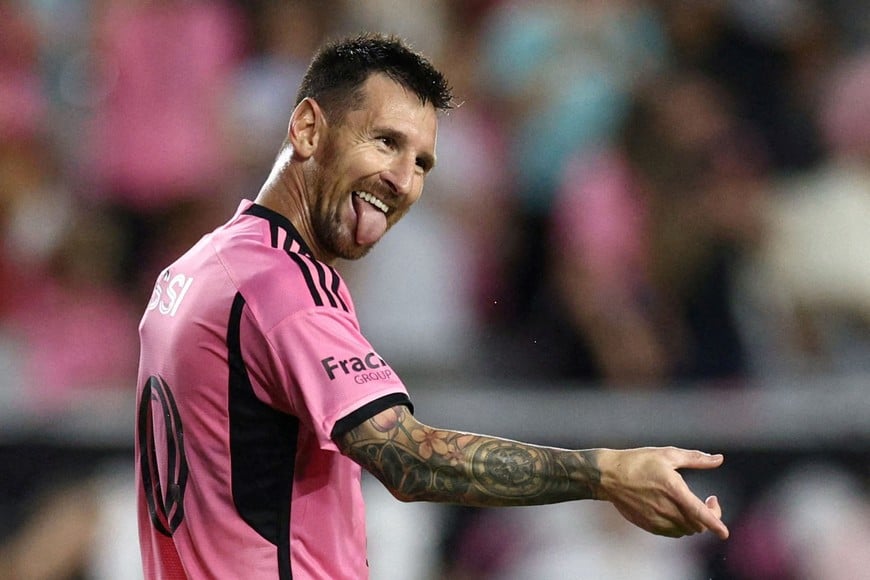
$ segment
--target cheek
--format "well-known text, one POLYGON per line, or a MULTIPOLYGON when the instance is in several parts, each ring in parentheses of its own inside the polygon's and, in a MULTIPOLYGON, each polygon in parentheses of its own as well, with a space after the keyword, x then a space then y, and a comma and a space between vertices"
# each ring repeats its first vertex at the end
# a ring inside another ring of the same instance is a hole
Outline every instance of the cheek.
POLYGON ((405 215, 410 209, 414 205, 421 199, 423 191, 422 180, 419 185, 411 192, 404 196, 403 201, 403 205, 397 215, 397 219, 405 215))
POLYGON ((391 227, 399 221, 410 211, 411 205, 407 205, 399 209, 398 209, 391 213, 388 219, 389 226, 391 227))
POLYGON ((414 190, 414 191, 407 196, 408 206, 411 206, 418 202, 422 196, 423 192, 423 181, 420 177, 419 183, 414 190))

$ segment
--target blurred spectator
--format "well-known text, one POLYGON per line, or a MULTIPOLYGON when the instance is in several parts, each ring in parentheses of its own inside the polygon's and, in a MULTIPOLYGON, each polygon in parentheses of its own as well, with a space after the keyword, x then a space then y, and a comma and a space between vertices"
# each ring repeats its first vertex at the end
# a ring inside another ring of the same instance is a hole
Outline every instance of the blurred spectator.
MULTIPOLYGON (((5 412, 25 416, 25 424, 62 421, 65 414, 93 396, 102 400, 133 392, 137 354, 136 325, 138 310, 114 283, 119 232, 108 218, 93 208, 78 208, 48 141, 36 138, 0 143, 0 190, 4 191, 0 225, 4 258, 3 301, 0 322, 3 372, 0 395, 5 412)), ((38 445, 14 439, 1 441, 5 457, 15 457, 0 480, 0 578, 71 578, 86 566, 87 557, 101 547, 114 554, 130 554, 123 546, 95 542, 94 518, 109 504, 95 502, 95 498, 107 499, 99 482, 83 479, 94 471, 108 452, 83 452, 74 446, 59 453, 65 459, 47 458, 38 445), (67 460, 78 455, 89 455, 89 461, 67 460)), ((103 578, 125 578, 116 572, 103 578)))
POLYGON ((92 580, 139 580, 143 578, 136 534, 135 510, 129 507, 135 504, 132 467, 128 462, 115 460, 98 467, 91 467, 87 474, 71 479, 62 474, 63 481, 39 485, 23 509, 29 516, 22 525, 0 543, 0 578, 12 580, 69 580, 82 578, 92 580))
POLYGON ((736 119, 724 92, 713 82, 701 75, 678 72, 664 76, 638 93, 636 107, 626 120, 622 145, 579 157, 567 170, 559 198, 553 209, 550 251, 552 268, 548 273, 551 294, 537 304, 535 336, 546 342, 538 351, 543 358, 534 371, 613 384, 653 384, 671 381, 739 379, 745 374, 744 350, 731 309, 733 273, 746 247, 756 241, 759 233, 757 206, 765 194, 764 152, 751 130, 736 119))
POLYGON ((14 317, 31 311, 31 293, 44 278, 45 263, 63 235, 70 205, 69 195, 50 172, 51 156, 44 148, 44 143, 35 136, 22 139, 0 140, 0 284, 3 288, 0 298, 0 370, 4 379, 0 383, 0 400, 4 408, 22 410, 29 405, 33 392, 31 377, 27 377, 26 362, 31 355, 30 347, 12 322, 14 317))
POLYGON ((764 374, 784 374, 830 372, 846 373, 870 370, 870 272, 865 249, 870 246, 870 80, 870 52, 844 61, 822 80, 824 88, 816 117, 826 139, 826 162, 811 170, 781 180, 777 188, 778 193, 764 208, 767 234, 745 279, 746 334, 751 337, 758 372, 764 374))
POLYGON ((231 158, 225 132, 225 116, 227 93, 246 28, 230 3, 213 0, 111 0, 95 4, 96 52, 100 68, 98 76, 106 96, 93 111, 88 144, 93 185, 90 195, 109 206, 127 236, 123 241, 122 280, 147 289, 167 257, 199 237, 211 225, 226 214, 229 201, 224 186, 231 158))
POLYGON ((33 412, 40 414, 64 410, 76 398, 95 389, 131 390, 135 384, 135 370, 138 357, 138 345, 136 333, 137 315, 128 295, 121 292, 112 278, 120 232, 108 218, 95 212, 75 214, 44 266, 29 274, 30 281, 14 312, 8 316, 9 328, 26 349, 23 359, 25 372, 24 397, 30 401, 33 412))
MULTIPOLYGON (((115 286, 117 231, 99 212, 81 208, 68 172, 75 160, 63 146, 61 125, 53 121, 54 106, 46 65, 46 47, 54 40, 34 2, 0 2, 0 282, 5 290, 0 295, 0 398, 4 412, 0 425, 7 430, 11 416, 30 428, 38 421, 56 422, 87 393, 117 394, 134 387, 137 353, 135 312, 127 296, 115 286)), ((3 431, 4 472, 0 479, 0 578, 70 578, 82 568, 84 552, 91 550, 95 487, 81 484, 78 473, 95 467, 97 460, 76 465, 43 455, 15 436, 3 431)), ((78 455, 77 448, 63 450, 64 458, 78 455)))
POLYGON ((13 536, 0 545, 0 577, 12 579, 24 579, 45 580, 55 577, 62 580, 74 578, 82 569, 94 537, 92 522, 97 513, 96 498, 89 485, 71 485, 62 487, 40 498, 31 519, 13 536))
POLYGON ((635 85, 660 70, 666 56, 666 40, 656 13, 645 0, 599 1, 548 0, 544 1, 508 0, 489 12, 482 23, 481 54, 478 69, 502 115, 508 135, 509 155, 505 170, 509 172, 520 213, 515 234, 520 238, 514 247, 509 284, 516 296, 511 302, 513 319, 524 321, 535 298, 546 266, 543 260, 547 217, 565 164, 573 153, 599 147, 611 139, 628 107, 630 92, 635 85))
POLYGON ((0 209, 0 250, 4 291, 0 311, 0 330, 7 340, 19 381, 2 382, 5 400, 16 401, 33 414, 51 413, 64 409, 82 389, 109 387, 113 389, 133 388, 138 347, 135 332, 137 315, 127 296, 115 284, 118 256, 117 251, 120 232, 113 223, 94 209, 78 207, 49 141, 41 128, 32 135, 0 143, 0 189, 3 193, 0 209))
POLYGON ((330 9, 329 2, 310 0, 287 2, 283 0, 264 0, 250 8, 251 32, 248 52, 237 68, 233 76, 226 115, 233 155, 233 171, 226 177, 233 191, 240 195, 253 198, 262 184, 287 133, 287 125, 295 100, 297 90, 314 49, 331 30, 336 11, 330 9))
POLYGON ((94 80, 93 54, 91 50, 92 23, 89 17, 94 0, 16 0, 13 4, 17 3, 33 14, 39 35, 38 67, 41 78, 41 95, 46 103, 46 129, 50 134, 51 148, 57 152, 59 165, 67 172, 77 172, 88 151, 82 140, 84 117, 89 108, 104 95, 99 94, 100 86, 94 80))
POLYGON ((451 9, 449 2, 432 2, 425 0, 368 0, 364 3, 353 0, 339 0, 340 10, 337 11, 336 34, 356 34, 369 29, 396 35, 409 40, 414 48, 437 61, 445 46, 449 32, 451 9))
POLYGON ((58 243, 65 229, 73 203, 69 190, 56 173, 56 161, 45 140, 36 135, 25 139, 0 141, 0 279, 6 289, 0 298, 0 315, 6 315, 21 304, 30 274, 40 269, 58 243))
POLYGON ((558 504, 535 509, 479 510, 454 547, 452 564, 447 568, 443 577, 458 580, 580 580, 592 578, 599 580, 620 580, 640 578, 647 580, 693 579, 703 577, 703 562, 696 552, 697 543, 691 540, 676 543, 666 538, 644 535, 626 525, 612 507, 597 501, 581 505, 558 504))
POLYGON ((17 139, 27 138, 43 130, 47 106, 39 62, 39 39, 37 25, 34 15, 25 4, 16 1, 0 3, 0 141, 6 144, 17 139))
POLYGON ((528 211, 547 211, 564 162, 573 152, 607 142, 618 126, 627 105, 629 92, 636 83, 659 70, 667 47, 655 14, 645 2, 636 0, 575 2, 562 0, 531 1, 512 0, 505 3, 484 22, 479 72, 492 87, 492 95, 500 95, 507 105, 510 117, 505 120, 511 129, 512 159, 519 181, 517 192, 528 211))
POLYGON ((727 548, 726 567, 732 580, 775 580, 797 578, 836 580, 852 580, 866 577, 870 566, 870 552, 865 548, 870 542, 870 502, 861 482, 850 471, 829 463, 811 462, 794 466, 778 480, 770 483, 735 525, 733 537, 727 548))
POLYGON ((73 398, 78 390, 101 387, 133 389, 137 356, 136 326, 137 314, 129 299, 115 284, 118 241, 121 233, 117 226, 97 210, 78 208, 64 181, 50 148, 43 140, 17 142, 15 147, 0 147, 0 186, 4 193, 0 226, 5 272, 1 329, 19 351, 15 363, 22 374, 22 382, 6 383, 2 387, 16 390, 11 397, 24 402, 32 413, 61 411, 73 398))
POLYGON ((736 114, 754 124, 761 132, 775 168, 788 169, 807 167, 818 161, 821 151, 814 127, 804 121, 812 108, 812 87, 814 78, 825 66, 828 54, 835 49, 830 20, 821 3, 805 0, 780 0, 776 2, 762 2, 742 0, 710 0, 703 2, 686 2, 682 0, 657 0, 669 38, 675 67, 698 69, 726 88, 735 101, 736 114))

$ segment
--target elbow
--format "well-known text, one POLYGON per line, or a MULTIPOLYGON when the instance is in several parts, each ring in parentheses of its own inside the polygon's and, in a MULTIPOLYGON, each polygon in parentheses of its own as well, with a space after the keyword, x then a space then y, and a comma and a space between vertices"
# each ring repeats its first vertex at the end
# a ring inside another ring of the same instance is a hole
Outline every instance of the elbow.
POLYGON ((397 478, 386 476, 384 477, 377 477, 380 481, 393 497, 400 502, 405 503, 410 503, 424 501, 438 501, 437 497, 428 492, 425 488, 419 486, 409 485, 408 479, 404 477, 397 478))
POLYGON ((403 503, 410 503, 414 502, 419 501, 419 498, 412 496, 407 493, 397 489, 388 488, 392 496, 397 500, 403 503))
POLYGON ((413 494, 401 484, 401 482, 392 481, 386 478, 380 480, 383 485, 396 500, 403 503, 410 503, 420 501, 421 498, 413 494))
POLYGON ((388 470, 370 465, 363 464, 363 467, 382 484, 385 489, 397 500, 404 503, 409 503, 414 501, 418 501, 419 498, 414 497, 403 483, 405 480, 401 473, 392 473, 388 470))

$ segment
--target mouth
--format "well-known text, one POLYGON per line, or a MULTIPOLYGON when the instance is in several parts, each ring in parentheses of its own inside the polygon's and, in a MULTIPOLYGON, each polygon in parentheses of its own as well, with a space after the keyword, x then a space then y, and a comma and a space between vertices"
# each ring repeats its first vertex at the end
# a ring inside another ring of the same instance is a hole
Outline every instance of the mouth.
POLYGON ((372 194, 368 192, 364 191, 354 191, 353 194, 361 199, 366 202, 370 204, 385 214, 388 214, 391 208, 383 201, 372 194))
POLYGON ((356 243, 360 246, 371 246, 381 238, 389 227, 388 214, 391 210, 390 206, 380 198, 367 191, 355 190, 351 196, 352 206, 355 217, 355 232, 354 236, 356 243))

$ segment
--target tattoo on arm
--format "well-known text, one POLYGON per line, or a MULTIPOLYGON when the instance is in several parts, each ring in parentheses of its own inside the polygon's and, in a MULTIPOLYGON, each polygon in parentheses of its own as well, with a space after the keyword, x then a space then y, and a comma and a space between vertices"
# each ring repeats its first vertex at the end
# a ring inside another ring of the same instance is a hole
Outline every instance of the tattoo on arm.
POLYGON ((594 450, 574 451, 533 445, 492 437, 432 428, 417 422, 403 405, 383 414, 371 419, 349 432, 342 441, 343 452, 359 463, 384 483, 397 498, 406 501, 427 500, 481 506, 537 505, 577 499, 591 499, 596 497, 599 479, 594 450))

